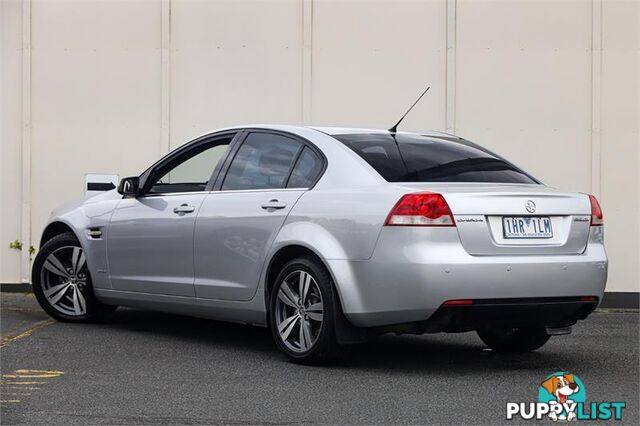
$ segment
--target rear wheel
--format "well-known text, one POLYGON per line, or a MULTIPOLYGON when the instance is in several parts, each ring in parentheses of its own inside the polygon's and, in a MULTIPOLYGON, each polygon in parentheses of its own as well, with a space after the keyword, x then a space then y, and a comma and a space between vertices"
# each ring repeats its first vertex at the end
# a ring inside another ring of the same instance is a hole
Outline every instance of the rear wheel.
POLYGON ((317 364, 325 362, 335 357, 339 350, 335 335, 334 315, 339 306, 333 290, 333 285, 329 274, 325 267, 316 258, 302 257, 291 261, 284 266, 277 278, 270 295, 269 312, 272 335, 279 349, 293 362, 307 364, 317 364))
POLYGON ((534 328, 532 329, 522 328, 520 329, 485 329, 476 331, 480 338, 484 343, 495 351, 504 352, 527 352, 535 350, 543 346, 548 341, 550 337, 544 328, 534 328))
POLYGON ((84 251, 74 234, 66 233, 57 236, 46 242, 40 250, 34 262, 32 274, 33 291, 41 307, 52 317, 61 321, 80 322, 98 319, 115 310, 114 306, 104 305, 95 298, 87 265, 84 251))

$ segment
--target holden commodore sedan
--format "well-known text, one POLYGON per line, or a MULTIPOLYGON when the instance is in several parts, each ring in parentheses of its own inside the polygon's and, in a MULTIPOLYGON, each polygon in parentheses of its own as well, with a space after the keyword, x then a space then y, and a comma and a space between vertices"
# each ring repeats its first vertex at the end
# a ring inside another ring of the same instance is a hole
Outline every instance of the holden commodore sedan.
POLYGON ((269 327, 278 348, 293 362, 316 363, 335 357, 346 344, 361 342, 378 333, 423 333, 476 331, 484 343, 496 351, 531 351, 543 346, 552 335, 567 334, 578 320, 585 319, 601 301, 607 276, 607 259, 603 242, 603 214, 593 195, 563 192, 549 187, 500 156, 462 138, 436 132, 415 133, 359 129, 263 125, 222 129, 198 138, 172 152, 138 176, 122 179, 118 188, 55 210, 45 228, 33 269, 33 289, 44 311, 60 321, 81 322, 100 318, 122 305, 269 327))

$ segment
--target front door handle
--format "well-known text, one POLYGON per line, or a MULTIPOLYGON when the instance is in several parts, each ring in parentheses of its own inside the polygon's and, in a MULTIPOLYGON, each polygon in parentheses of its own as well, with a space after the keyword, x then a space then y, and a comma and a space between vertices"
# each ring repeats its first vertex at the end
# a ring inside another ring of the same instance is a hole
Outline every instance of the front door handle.
POLYGON ((269 202, 262 205, 262 209, 268 210, 272 210, 283 209, 287 206, 285 202, 281 202, 277 199, 273 199, 269 201, 269 202))
POLYGON ((195 207, 191 206, 187 204, 183 204, 173 209, 173 212, 179 215, 183 215, 189 213, 191 213, 195 211, 195 207))

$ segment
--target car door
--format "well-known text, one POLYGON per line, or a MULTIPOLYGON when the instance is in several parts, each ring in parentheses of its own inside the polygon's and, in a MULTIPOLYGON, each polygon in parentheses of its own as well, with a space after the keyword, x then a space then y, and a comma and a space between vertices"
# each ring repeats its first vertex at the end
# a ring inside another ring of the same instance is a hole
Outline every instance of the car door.
POLYGON ((304 141, 286 134, 263 131, 249 131, 235 153, 231 155, 225 170, 216 185, 218 189, 206 195, 196 222, 195 237, 195 289, 197 298, 244 301, 252 298, 256 291, 267 252, 288 214, 298 199, 312 183, 299 177, 310 173, 295 172, 303 165, 318 177, 324 164, 321 155, 304 141), (316 166, 309 169, 308 156, 313 157, 316 166))
POLYGON ((113 289, 134 292, 180 296, 194 296, 193 236, 196 216, 204 199, 211 188, 235 134, 225 134, 213 138, 196 141, 168 156, 140 177, 140 196, 126 197, 120 201, 113 214, 108 228, 107 247, 110 280, 113 289))

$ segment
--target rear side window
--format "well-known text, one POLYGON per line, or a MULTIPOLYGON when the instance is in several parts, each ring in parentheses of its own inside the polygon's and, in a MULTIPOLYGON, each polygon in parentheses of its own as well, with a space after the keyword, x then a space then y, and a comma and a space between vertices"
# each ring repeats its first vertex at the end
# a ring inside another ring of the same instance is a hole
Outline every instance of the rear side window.
POLYGON ((305 147, 293 170, 287 186, 289 188, 308 188, 313 184, 321 172, 322 170, 323 164, 321 159, 314 151, 307 147, 305 147))
POLYGON ((448 140, 418 135, 390 134, 349 134, 333 136, 354 151, 376 170, 388 182, 481 182, 537 184, 536 180, 507 161, 469 142, 448 140))
POLYGON ((251 133, 247 137, 235 156, 230 166, 223 183, 222 190, 268 189, 278 188, 284 188, 295 159, 302 146, 300 142, 290 138, 274 134, 262 133, 251 133))

